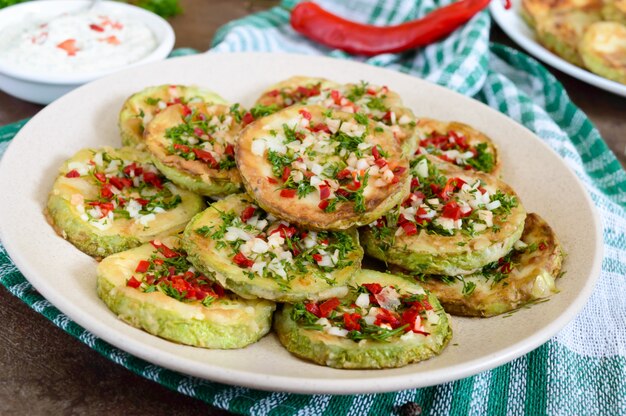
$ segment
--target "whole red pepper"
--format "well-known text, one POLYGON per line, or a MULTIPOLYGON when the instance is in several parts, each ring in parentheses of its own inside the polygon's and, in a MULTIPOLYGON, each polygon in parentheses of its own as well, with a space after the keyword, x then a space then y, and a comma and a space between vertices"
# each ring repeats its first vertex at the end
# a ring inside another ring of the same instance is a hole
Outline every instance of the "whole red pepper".
POLYGON ((383 27, 354 22, 335 15, 323 9, 313 2, 303 2, 296 5, 292 11, 290 23, 294 30, 311 39, 327 46, 345 51, 349 53, 370 56, 386 53, 396 53, 427 45, 449 34, 465 23, 488 5, 490 0, 461 0, 440 8, 419 19, 396 25, 383 27))

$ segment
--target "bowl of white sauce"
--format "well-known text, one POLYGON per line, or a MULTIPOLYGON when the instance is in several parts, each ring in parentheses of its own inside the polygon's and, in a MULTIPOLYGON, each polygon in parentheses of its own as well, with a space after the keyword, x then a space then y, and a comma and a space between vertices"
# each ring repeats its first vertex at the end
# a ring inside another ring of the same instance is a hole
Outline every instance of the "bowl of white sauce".
POLYGON ((162 18, 148 11, 128 4, 111 1, 101 1, 92 6, 91 0, 41 0, 23 3, 0 10, 0 89, 11 95, 33 103, 47 104, 78 86, 124 68, 165 59, 173 48, 175 37, 172 27, 162 18))

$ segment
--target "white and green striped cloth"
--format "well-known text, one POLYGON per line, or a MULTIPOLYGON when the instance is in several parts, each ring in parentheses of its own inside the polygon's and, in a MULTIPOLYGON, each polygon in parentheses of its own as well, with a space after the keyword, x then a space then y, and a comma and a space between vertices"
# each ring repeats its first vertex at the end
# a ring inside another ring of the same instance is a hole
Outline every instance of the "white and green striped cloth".
MULTIPOLYGON (((110 346, 72 322, 33 290, 0 247, 0 281, 13 293, 68 332, 116 362, 141 375, 178 391, 235 413, 259 415, 382 415, 395 414, 403 403, 417 402, 425 414, 492 414, 609 415, 626 414, 626 174, 587 117, 569 99, 560 83, 536 61, 512 49, 488 41, 490 19, 487 12, 482 12, 446 39, 420 50, 401 54, 386 54, 367 59, 357 58, 313 44, 296 34, 289 26, 289 11, 296 1, 284 1, 283 5, 230 23, 220 29, 214 40, 213 52, 230 51, 274 51, 325 55, 362 60, 373 65, 388 67, 426 79, 473 97, 506 114, 532 130, 556 151, 583 182, 601 214, 604 228, 605 257, 600 279, 590 301, 580 315, 554 338, 536 350, 508 364, 472 377, 433 387, 381 394, 340 396, 274 393, 218 384, 179 374, 148 363, 110 346)), ((322 7, 355 20, 382 25, 398 23, 419 17, 450 1, 370 0, 319 0, 322 7)), ((0 155, 22 124, 18 123, 0 128, 0 155)))

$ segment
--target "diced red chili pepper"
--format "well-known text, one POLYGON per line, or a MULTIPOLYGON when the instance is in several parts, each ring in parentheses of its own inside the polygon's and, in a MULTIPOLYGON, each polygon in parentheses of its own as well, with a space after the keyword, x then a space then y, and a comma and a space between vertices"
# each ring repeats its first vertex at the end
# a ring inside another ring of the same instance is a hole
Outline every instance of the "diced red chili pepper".
POLYGON ((394 329, 402 325, 398 315, 384 308, 380 308, 375 320, 374 324, 378 326, 382 324, 388 324, 394 329))
POLYGON ((242 222, 246 223, 254 214, 256 210, 257 209, 253 206, 248 206, 242 211, 241 215, 240 219, 241 217, 242 222))
POLYGON ((338 298, 334 297, 325 301, 319 305, 320 313, 320 317, 328 317, 331 312, 338 306, 340 305, 340 302, 338 298))
POLYGON ((337 90, 332 90, 331 93, 331 97, 336 105, 341 105, 341 101, 342 97, 339 91, 337 90))
POLYGON ((295 227, 285 226, 285 225, 281 223, 277 228, 272 231, 271 231, 270 235, 277 233, 279 233, 281 237, 286 238, 292 238, 297 232, 297 231, 295 227))
POLYGON ((274 89, 274 90, 267 92, 266 95, 271 97, 275 97, 279 95, 280 93, 280 91, 278 89, 274 89))
POLYGON ((137 288, 140 287, 141 283, 139 280, 137 280, 134 276, 130 276, 132 277, 127 281, 126 285, 133 288, 137 288))
POLYGON ((104 30, 105 29, 96 24, 90 24, 89 26, 91 30, 93 30, 99 32, 103 32, 104 30))
POLYGON ((319 262, 323 260, 323 256, 321 254, 317 253, 312 255, 313 260, 316 260, 314 261, 319 262))
POLYGON ((234 146, 231 144, 227 144, 225 150, 225 154, 230 156, 234 156, 234 146))
POLYGON ((382 228, 386 226, 386 219, 384 218, 378 218, 376 222, 376 227, 378 228, 382 228))
MULTIPOLYGON (((121 178, 117 177, 111 177, 109 180, 110 184, 114 186, 119 190, 121 190, 125 187, 125 183, 127 182, 121 180, 121 178)), ((127 181, 129 180, 125 178, 127 181)))
POLYGON ((79 177, 81 176, 79 172, 78 171, 74 169, 66 173, 65 177, 70 178, 74 178, 79 177))
POLYGON ((382 287, 380 284, 376 283, 365 283, 361 285, 366 288, 369 292, 373 294, 377 294, 381 292, 382 291, 382 287))
POLYGON ((138 264, 135 270, 135 272, 141 273, 145 273, 148 269, 150 265, 150 262, 146 260, 141 260, 138 264))
POLYGON ((397 176, 402 175, 407 169, 406 167, 398 166, 393 169, 393 173, 397 176))
POLYGON ((94 175, 97 180, 103 183, 107 182, 106 181, 106 177, 104 173, 100 172, 96 172, 94 175))
POLYGON ((375 90, 371 88, 367 88, 366 92, 367 92, 368 95, 375 95, 377 94, 376 90, 375 90))
POLYGON ((328 185, 322 184, 324 185, 320 185, 319 189, 320 195, 320 199, 323 200, 327 199, 330 195, 330 188, 328 185))
POLYGON ((372 154, 376 160, 380 159, 381 157, 380 153, 378 149, 378 147, 377 145, 372 148, 372 154))
POLYGON ((356 180, 353 180, 352 182, 347 185, 346 184, 346 188, 352 191, 356 191, 361 188, 361 182, 356 180))
POLYGON ((280 196, 284 198, 291 198, 295 197, 297 190, 295 189, 282 189, 280 192, 280 196))
POLYGON ((58 49, 59 48, 65 50, 68 56, 75 56, 76 54, 79 50, 76 45, 76 40, 74 39, 68 39, 56 45, 58 49))
POLYGON ((250 112, 246 112, 248 113, 245 113, 242 119, 242 122, 244 126, 245 126, 251 123, 256 120, 255 119, 254 117, 250 112))
POLYGON ((143 172, 143 178, 146 183, 154 186, 159 189, 163 188, 162 187, 162 183, 159 177, 156 173, 150 172, 143 172))
POLYGON ((335 191, 335 192, 337 196, 346 197, 347 197, 351 194, 348 191, 342 188, 340 188, 335 191))
POLYGON ((543 242, 541 242, 538 246, 539 249, 542 250, 542 251, 547 249, 547 245, 543 242))
POLYGON ((103 202, 99 204, 99 206, 101 211, 102 217, 104 217, 108 215, 108 213, 114 209, 114 207, 113 203, 109 202, 103 202))
POLYGON ((291 173, 291 169, 289 166, 285 166, 283 169, 282 177, 281 178, 283 182, 286 182, 288 180, 291 173))
POLYGON ((190 148, 189 146, 177 143, 173 145, 173 148, 177 150, 180 150, 185 153, 189 153, 191 149, 190 148))
POLYGON ((461 209, 459 205, 458 205, 456 201, 451 201, 447 203, 443 206, 442 213, 442 217, 451 219, 456 220, 460 219, 462 216, 461 209))
POLYGON ((343 315, 344 327, 346 330, 351 331, 359 331, 361 330, 361 326, 359 320, 361 319, 361 315, 357 313, 344 313, 343 315))
POLYGON ((205 133, 202 129, 198 127, 194 127, 194 129, 193 130, 195 135, 199 137, 203 136, 205 133))
POLYGON ((184 117, 188 116, 192 114, 192 110, 186 105, 182 105, 181 108, 181 112, 184 117))
POLYGON ((327 124, 323 123, 320 123, 312 127, 310 127, 310 130, 314 132, 324 132, 330 134, 331 134, 331 131, 327 124))
POLYGON ((415 307, 411 307, 402 313, 402 324, 408 324, 408 326, 405 330, 405 332, 414 331, 418 331, 421 326, 421 318, 419 314, 420 313, 419 309, 415 307))
POLYGON ((147 205, 150 201, 151 200, 140 198, 135 198, 135 201, 139 203, 139 204, 143 206, 147 205))
POLYGON ((305 309, 317 317, 321 317, 320 309, 316 302, 310 302, 309 303, 305 303, 305 309))
POLYGON ((411 236, 417 234, 417 228, 415 224, 408 221, 401 225, 404 231, 407 236, 411 236))
POLYGON ((322 200, 321 200, 318 205, 318 208, 324 211, 326 210, 330 203, 330 200, 326 199, 322 200))
POLYGON ((344 169, 337 173, 337 179, 342 179, 347 178, 352 176, 351 171, 347 169, 344 169))
POLYGON ((322 245, 329 245, 329 240, 327 239, 322 239, 324 240, 319 240, 319 243, 322 245))
POLYGON ((273 184, 277 184, 278 182, 275 178, 271 177, 268 176, 267 179, 268 183, 273 184))
POLYGON ((165 262, 161 259, 154 259, 153 261, 155 265, 161 265, 165 262))
POLYGON ((142 167, 138 167, 135 162, 134 162, 129 165, 125 166, 123 169, 124 174, 128 175, 126 176, 131 176, 131 173, 135 175, 136 176, 140 175, 144 172, 142 167))
POLYGON ((239 252, 233 257, 233 262, 242 268, 249 268, 253 266, 254 265, 254 261, 246 257, 243 253, 239 252))
POLYGON ((194 148, 193 151, 197 158, 207 163, 210 167, 215 169, 219 167, 218 163, 211 153, 202 149, 194 148))
POLYGON ((380 158, 375 161, 376 165, 380 168, 382 168, 388 164, 388 163, 385 159, 381 158, 380 158))
POLYGON ((413 177, 411 181, 410 188, 411 186, 411 191, 412 191, 419 187, 419 181, 417 177, 413 177))
POLYGON ((512 270, 512 266, 511 262, 505 262, 501 267, 501 271, 504 273, 510 273, 512 270))
POLYGON ((179 257, 180 253, 177 252, 168 247, 162 243, 155 240, 153 240, 150 242, 152 246, 160 252, 164 257, 169 258, 179 257))
POLYGON ((103 198, 108 199, 112 198, 114 194, 113 193, 109 184, 103 184, 100 190, 100 196, 103 198))
POLYGON ((299 109, 299 114, 301 114, 302 115, 304 119, 311 120, 312 116, 310 112, 305 109, 301 109, 300 111, 299 109))

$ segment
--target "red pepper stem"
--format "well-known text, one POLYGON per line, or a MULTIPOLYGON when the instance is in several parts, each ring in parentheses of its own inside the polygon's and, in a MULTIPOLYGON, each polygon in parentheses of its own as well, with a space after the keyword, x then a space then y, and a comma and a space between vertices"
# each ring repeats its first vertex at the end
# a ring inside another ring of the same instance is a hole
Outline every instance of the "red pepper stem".
POLYGON ((291 14, 291 24, 294 30, 311 39, 332 48, 340 49, 351 54, 356 54, 370 56, 386 53, 396 53, 427 45, 449 34, 465 23, 488 5, 490 0, 460 0, 454 3, 440 8, 419 19, 393 26, 377 26, 359 23, 342 18, 329 12, 312 2, 302 2, 295 6, 291 14))

